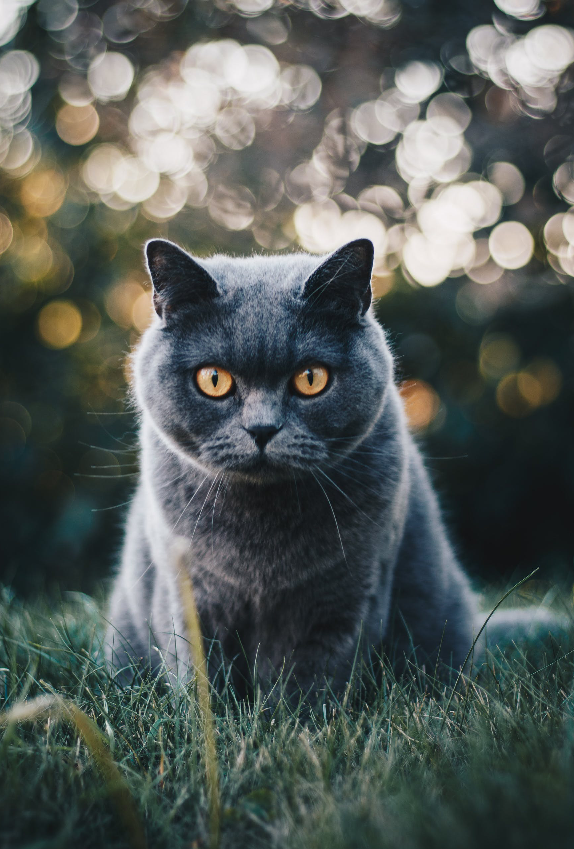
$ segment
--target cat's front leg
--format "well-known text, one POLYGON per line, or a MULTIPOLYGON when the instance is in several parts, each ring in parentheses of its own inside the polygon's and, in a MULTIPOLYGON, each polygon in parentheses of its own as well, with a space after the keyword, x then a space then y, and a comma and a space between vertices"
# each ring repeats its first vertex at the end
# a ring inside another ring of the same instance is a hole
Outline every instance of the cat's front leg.
POLYGON ((337 626, 316 628, 291 652, 290 656, 284 658, 281 667, 283 682, 281 690, 290 700, 298 699, 302 695, 312 702, 327 689, 336 694, 343 692, 352 675, 360 634, 360 630, 355 623, 344 630, 338 622, 337 626))

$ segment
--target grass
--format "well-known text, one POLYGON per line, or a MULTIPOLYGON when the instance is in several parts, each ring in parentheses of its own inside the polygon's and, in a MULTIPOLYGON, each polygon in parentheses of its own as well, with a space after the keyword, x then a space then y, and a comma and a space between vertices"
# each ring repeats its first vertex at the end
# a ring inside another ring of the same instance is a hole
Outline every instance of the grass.
MULTIPOLYGON (((219 776, 218 842, 221 847, 279 847, 287 849, 467 849, 493 847, 560 849, 574 844, 574 652, 573 635, 558 646, 554 641, 492 654, 471 681, 463 675, 456 692, 414 668, 412 676, 399 682, 385 669, 378 684, 366 673, 341 704, 331 697, 313 713, 305 703, 299 711, 280 701, 268 706, 260 693, 252 705, 236 703, 230 690, 212 698, 214 736, 219 776)), ((108 677, 97 649, 101 620, 97 605, 87 596, 73 595, 49 609, 46 603, 22 603, 5 591, 0 601, 0 712, 19 711, 0 731, 0 847, 33 849, 142 846, 197 849, 214 845, 213 806, 206 774, 206 708, 199 689, 192 686, 176 696, 153 679, 123 690, 108 677)))

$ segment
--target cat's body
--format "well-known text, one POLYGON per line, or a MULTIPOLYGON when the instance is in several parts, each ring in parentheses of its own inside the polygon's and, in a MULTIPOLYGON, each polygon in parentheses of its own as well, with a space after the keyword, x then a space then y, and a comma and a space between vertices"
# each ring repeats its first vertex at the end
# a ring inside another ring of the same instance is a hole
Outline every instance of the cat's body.
POLYGON ((163 662, 180 676, 189 662, 177 582, 174 560, 174 538, 183 538, 204 636, 221 642, 225 655, 249 674, 256 664, 262 677, 271 677, 285 665, 293 668, 295 682, 305 690, 326 673, 338 689, 347 681, 361 633, 364 645, 384 649, 401 666, 407 657, 421 664, 439 656, 449 668, 461 667, 476 630, 476 600, 449 544, 435 496, 419 452, 407 428, 402 403, 393 381, 393 360, 383 332, 370 312, 371 243, 361 240, 341 249, 326 261, 305 255, 234 260, 218 256, 198 264, 170 243, 154 241, 147 248, 158 316, 144 337, 135 358, 135 393, 141 412, 141 478, 129 515, 122 563, 112 596, 108 650, 118 668, 139 657, 157 670, 163 662), (217 380, 233 376, 234 388, 226 397, 208 397, 199 389, 200 367, 219 368, 217 380), (318 364, 317 380, 328 374, 327 387, 311 396, 294 391, 295 372, 312 381, 307 364, 318 364))

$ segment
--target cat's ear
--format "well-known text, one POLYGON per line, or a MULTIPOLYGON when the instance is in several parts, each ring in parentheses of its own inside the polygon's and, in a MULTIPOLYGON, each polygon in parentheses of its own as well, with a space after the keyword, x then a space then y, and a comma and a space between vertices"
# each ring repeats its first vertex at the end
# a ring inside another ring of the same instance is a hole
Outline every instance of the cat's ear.
POLYGON ((147 265, 153 286, 153 302, 157 315, 163 317, 182 305, 191 305, 212 300, 219 294, 216 282, 203 267, 180 248, 168 240, 154 239, 146 242, 145 251, 147 265))
POLYGON ((328 257, 312 274, 306 282, 302 294, 307 303, 318 308, 331 308, 352 318, 365 315, 371 303, 371 279, 374 257, 374 247, 369 239, 357 239, 341 247, 328 257))

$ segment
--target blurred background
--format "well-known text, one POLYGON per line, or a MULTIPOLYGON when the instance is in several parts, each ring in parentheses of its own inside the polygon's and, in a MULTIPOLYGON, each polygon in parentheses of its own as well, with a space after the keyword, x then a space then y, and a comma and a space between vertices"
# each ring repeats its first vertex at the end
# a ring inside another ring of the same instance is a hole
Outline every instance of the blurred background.
POLYGON ((569 0, 191 0, 38 0, 3 0, 0 20, 0 579, 21 594, 54 588, 92 590, 111 573, 121 541, 121 526, 137 474, 136 421, 127 399, 128 357, 150 317, 150 294, 142 260, 142 243, 152 236, 169 237, 197 255, 306 250, 322 254, 355 237, 368 236, 376 244, 375 307, 393 345, 411 425, 424 446, 461 557, 475 578, 502 582, 538 566, 542 581, 573 576, 574 534, 574 4, 569 0))

